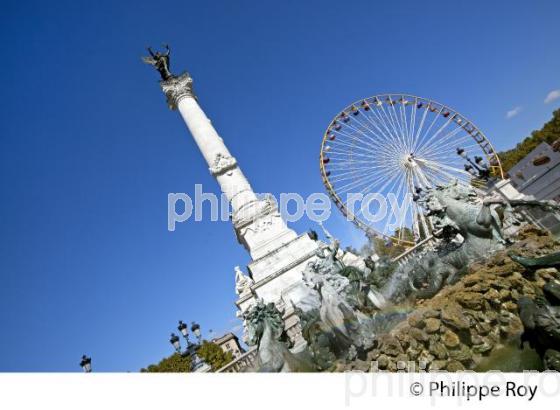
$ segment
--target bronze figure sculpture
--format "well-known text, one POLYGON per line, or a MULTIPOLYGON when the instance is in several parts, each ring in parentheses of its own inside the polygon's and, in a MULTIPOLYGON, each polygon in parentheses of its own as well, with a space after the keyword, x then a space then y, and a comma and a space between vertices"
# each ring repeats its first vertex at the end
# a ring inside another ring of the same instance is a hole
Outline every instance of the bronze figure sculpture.
POLYGON ((150 56, 142 58, 145 63, 153 65, 160 74, 162 79, 162 80, 166 81, 174 77, 170 70, 170 64, 169 60, 170 53, 170 49, 168 45, 164 44, 165 49, 166 47, 166 52, 162 53, 158 51, 154 52, 151 47, 147 47, 147 49, 150 54, 150 56))

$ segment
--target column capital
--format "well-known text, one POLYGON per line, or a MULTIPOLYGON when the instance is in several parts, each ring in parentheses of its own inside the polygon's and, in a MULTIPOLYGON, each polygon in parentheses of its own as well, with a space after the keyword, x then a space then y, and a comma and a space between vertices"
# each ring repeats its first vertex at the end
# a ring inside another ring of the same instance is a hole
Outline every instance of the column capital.
POLYGON ((179 102, 182 98, 190 97, 196 99, 193 89, 193 79, 187 71, 177 76, 173 76, 166 80, 160 81, 161 87, 166 96, 168 105, 171 110, 176 110, 179 102))

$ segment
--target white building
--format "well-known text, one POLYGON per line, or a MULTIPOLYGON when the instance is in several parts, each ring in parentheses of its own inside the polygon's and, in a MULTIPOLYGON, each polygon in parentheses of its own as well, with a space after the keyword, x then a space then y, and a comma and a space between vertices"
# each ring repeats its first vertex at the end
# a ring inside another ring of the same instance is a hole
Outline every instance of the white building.
MULTIPOLYGON (((513 185, 516 189, 524 194, 533 196, 539 200, 546 200, 551 199, 560 202, 560 150, 554 148, 545 142, 543 142, 534 149, 514 166, 510 169, 508 173, 513 185)), ((557 143, 560 147, 560 139, 557 143)))

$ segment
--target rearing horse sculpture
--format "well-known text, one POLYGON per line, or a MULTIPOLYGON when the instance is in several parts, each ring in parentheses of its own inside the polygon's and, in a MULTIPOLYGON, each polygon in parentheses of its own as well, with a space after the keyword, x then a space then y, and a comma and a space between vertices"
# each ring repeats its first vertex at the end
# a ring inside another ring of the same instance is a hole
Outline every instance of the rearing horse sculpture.
POLYGON ((259 299, 256 304, 245 315, 248 339, 247 345, 257 345, 257 367, 255 370, 263 372, 287 372, 310 371, 314 368, 303 359, 295 356, 288 348, 289 340, 284 330, 284 324, 282 319, 282 315, 273 303, 265 304, 263 300, 259 299))

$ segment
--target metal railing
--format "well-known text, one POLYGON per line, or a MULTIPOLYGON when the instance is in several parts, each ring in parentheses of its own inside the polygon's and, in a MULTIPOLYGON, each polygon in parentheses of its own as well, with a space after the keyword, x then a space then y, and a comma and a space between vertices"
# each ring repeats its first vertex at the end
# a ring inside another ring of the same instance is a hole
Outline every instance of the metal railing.
POLYGON ((435 236, 430 236, 425 239, 421 241, 413 247, 408 249, 404 252, 393 259, 392 262, 404 263, 411 258, 420 251, 421 251, 427 247, 433 245, 435 242, 435 236))

